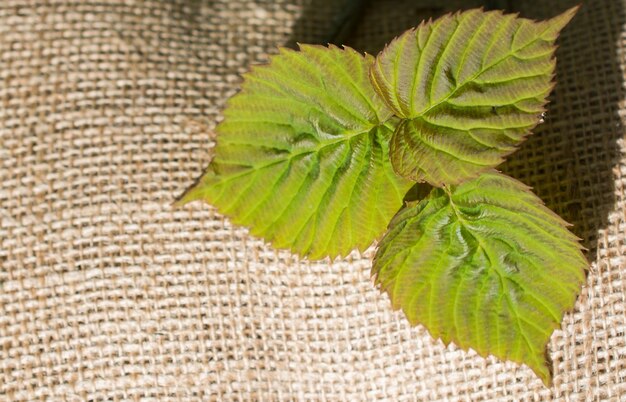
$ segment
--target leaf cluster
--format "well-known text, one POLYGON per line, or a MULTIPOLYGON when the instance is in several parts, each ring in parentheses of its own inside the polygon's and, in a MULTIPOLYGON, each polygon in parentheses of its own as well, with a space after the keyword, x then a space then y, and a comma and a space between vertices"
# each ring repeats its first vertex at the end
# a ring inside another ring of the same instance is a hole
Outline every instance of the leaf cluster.
POLYGON ((577 238, 566 229, 567 223, 549 210, 525 185, 494 170, 528 136, 541 119, 553 85, 555 40, 577 11, 575 7, 550 20, 538 22, 495 11, 471 10, 444 16, 403 33, 374 58, 347 47, 301 45, 299 51, 282 48, 267 65, 254 67, 246 76, 240 92, 230 100, 217 130, 218 140, 214 158, 199 182, 185 193, 179 204, 201 199, 217 207, 221 213, 279 248, 287 248, 310 259, 343 256, 354 249, 363 250, 381 237, 372 270, 377 285, 389 295, 394 308, 402 309, 411 323, 424 325, 434 337, 489 355, 527 364, 547 385, 552 379, 546 350, 551 333, 559 326, 564 313, 573 308, 587 265, 577 238), (421 200, 403 203, 408 190, 420 186, 421 200))

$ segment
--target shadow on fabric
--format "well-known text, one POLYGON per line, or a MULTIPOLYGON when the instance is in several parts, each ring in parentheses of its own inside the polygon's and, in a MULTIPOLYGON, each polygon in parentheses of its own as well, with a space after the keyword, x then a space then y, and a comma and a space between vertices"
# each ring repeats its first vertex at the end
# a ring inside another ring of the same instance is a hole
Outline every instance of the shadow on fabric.
MULTIPOLYGON (((546 202, 547 206, 573 225, 572 231, 582 238, 583 245, 589 249, 588 259, 593 262, 596 258, 598 231, 607 228, 609 214, 615 209, 615 176, 613 170, 622 158, 618 142, 623 136, 624 128, 620 113, 623 109, 620 105, 624 97, 624 77, 618 52, 619 35, 625 22, 624 2, 609 0, 600 0, 583 4, 578 14, 564 30, 558 42, 557 59, 556 87, 550 98, 546 123, 540 126, 501 169, 516 177, 534 188, 536 193, 546 202)), ((540 19, 548 18, 570 7, 577 5, 579 1, 544 1, 534 0, 518 2, 516 8, 523 16, 540 19)))
POLYGON ((292 48, 297 48, 297 43, 312 43, 325 45, 330 44, 334 44, 339 46, 347 43, 356 26, 360 24, 364 13, 372 0, 342 0, 335 2, 327 0, 312 0, 303 12, 298 21, 294 24, 291 35, 285 46, 292 48), (324 31, 319 29, 320 25, 325 25, 324 31), (316 33, 316 37, 311 37, 312 32, 316 33), (332 3, 333 7, 328 5, 332 3))

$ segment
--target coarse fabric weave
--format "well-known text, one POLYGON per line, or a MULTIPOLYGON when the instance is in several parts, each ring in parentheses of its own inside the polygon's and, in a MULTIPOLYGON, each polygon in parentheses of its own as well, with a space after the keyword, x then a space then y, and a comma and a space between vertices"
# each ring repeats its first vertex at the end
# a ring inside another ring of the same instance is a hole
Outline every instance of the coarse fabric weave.
MULTIPOLYGON (((554 363, 554 386, 548 390, 527 367, 491 358, 486 359, 431 338, 423 327, 412 327, 373 286, 369 273, 374 248, 338 261, 309 262, 284 251, 276 251, 219 215, 213 207, 198 202, 176 210, 170 205, 208 165, 214 140, 213 130, 226 100, 237 91, 241 74, 288 42, 324 43, 350 1, 284 0, 273 1, 215 0, 1 0, 0 5, 0 401, 85 401, 314 400, 465 401, 626 400, 626 146, 624 142, 626 42, 626 3, 621 0, 588 0, 559 40, 557 84, 545 122, 502 169, 530 185, 549 207, 574 224, 573 231, 583 238, 592 267, 574 312, 568 313, 548 348, 554 363)), ((370 2, 346 43, 373 53, 402 30, 449 10, 479 6, 479 1, 441 1, 383 0, 370 2)), ((548 18, 565 10, 579 0, 522 0, 508 3, 525 17, 548 18)))

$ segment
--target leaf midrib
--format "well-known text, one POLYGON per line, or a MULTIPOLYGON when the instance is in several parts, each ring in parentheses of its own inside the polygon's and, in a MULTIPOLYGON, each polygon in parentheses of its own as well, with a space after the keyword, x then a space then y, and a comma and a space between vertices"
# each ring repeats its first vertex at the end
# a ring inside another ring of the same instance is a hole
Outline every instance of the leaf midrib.
POLYGON ((513 56, 520 51, 525 49, 529 46, 535 43, 539 40, 542 40, 539 35, 537 38, 522 46, 507 53, 507 54, 490 65, 482 69, 464 82, 460 85, 456 86, 448 95, 436 103, 430 106, 426 109, 418 113, 413 116, 407 116, 406 119, 412 119, 426 115, 434 109, 444 104, 456 94, 460 90, 467 85, 473 82, 483 74, 492 68, 496 66, 508 58, 513 56))
MULTIPOLYGON (((530 291, 520 284, 502 273, 498 267, 498 265, 491 262, 494 258, 491 248, 486 245, 481 237, 475 234, 470 224, 462 217, 462 213, 459 211, 452 198, 451 194, 446 187, 446 196, 448 197, 450 206, 453 211, 456 218, 460 225, 464 227, 471 236, 477 241, 479 246, 483 250, 490 261, 490 266, 496 274, 497 274, 504 289, 506 289, 505 281, 508 279, 513 281, 524 288, 528 292, 540 303, 545 307, 548 312, 552 315, 554 320, 558 322, 558 320, 555 312, 546 305, 542 300, 538 299, 534 291, 530 291)), ((506 296, 509 305, 513 310, 512 302, 507 292, 506 296)), ((519 316, 515 310, 516 317, 519 316)))
MULTIPOLYGON (((349 142, 353 139, 360 136, 369 134, 373 130, 383 126, 389 129, 387 122, 383 123, 371 126, 371 127, 356 131, 348 135, 342 134, 338 136, 339 138, 333 141, 321 142, 317 147, 290 154, 287 158, 281 159, 264 164, 261 165, 251 166, 247 169, 239 173, 227 176, 221 176, 221 180, 217 181, 216 185, 227 183, 238 178, 243 177, 249 174, 283 163, 288 162, 299 157, 321 152, 322 151, 330 147, 349 142)), ((220 164, 220 160, 215 160, 212 164, 220 164)))
MULTIPOLYGON (((501 288, 500 299, 505 296, 508 310, 512 312, 520 334, 524 342, 535 360, 539 351, 536 350, 522 326, 522 321, 528 325, 531 324, 537 328, 536 324, 530 322, 522 316, 520 316, 511 299, 508 292, 508 287, 506 283, 506 276, 501 273, 496 264, 490 261, 496 257, 492 255, 490 248, 486 246, 480 237, 475 235, 468 227, 464 219, 454 203, 449 189, 445 186, 446 194, 449 200, 449 204, 455 215, 460 225, 464 227, 476 240, 480 248, 485 252, 485 256, 489 259, 490 263, 489 265, 497 275, 500 283, 501 288)), ((516 350, 516 353, 512 353, 512 355, 516 355, 520 350, 516 350)), ((497 332, 498 336, 499 339, 499 332, 497 332)))

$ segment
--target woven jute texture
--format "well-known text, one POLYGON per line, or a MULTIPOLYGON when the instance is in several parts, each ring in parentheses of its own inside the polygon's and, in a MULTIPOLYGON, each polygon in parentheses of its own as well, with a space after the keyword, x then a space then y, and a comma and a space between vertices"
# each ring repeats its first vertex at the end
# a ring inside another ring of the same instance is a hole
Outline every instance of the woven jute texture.
MULTIPOLYGON (((392 312, 388 298, 373 288, 369 273, 373 250, 337 261, 309 262, 271 248, 221 217, 212 207, 199 203, 176 210, 170 205, 210 161, 214 129, 226 99, 237 91, 241 74, 286 43, 327 41, 349 1, 285 0, 272 1, 200 0, 1 0, 0 5, 0 401, 243 400, 504 400, 621 400, 626 394, 626 144, 622 143, 626 113, 624 86, 626 59, 625 4, 620 0, 588 0, 560 39, 557 83, 546 121, 502 169, 533 186, 548 205, 569 221, 588 249, 591 270, 576 307, 553 336, 549 350, 554 363, 554 386, 547 390, 527 367, 475 355, 432 339, 423 327, 410 327, 400 313, 392 312)), ((402 30, 451 9, 481 5, 475 1, 427 1, 391 0, 371 2, 346 42, 373 53, 402 30)), ((522 15, 537 18, 552 17, 575 3, 563 0, 509 1, 522 15)))

